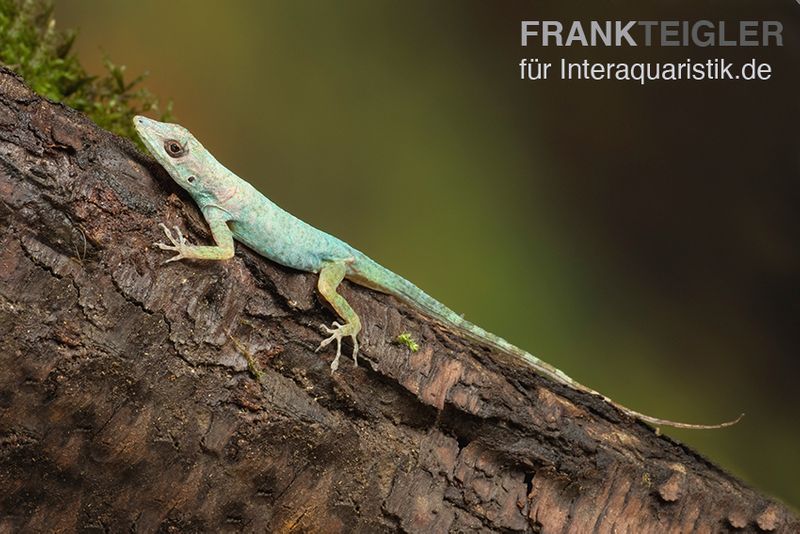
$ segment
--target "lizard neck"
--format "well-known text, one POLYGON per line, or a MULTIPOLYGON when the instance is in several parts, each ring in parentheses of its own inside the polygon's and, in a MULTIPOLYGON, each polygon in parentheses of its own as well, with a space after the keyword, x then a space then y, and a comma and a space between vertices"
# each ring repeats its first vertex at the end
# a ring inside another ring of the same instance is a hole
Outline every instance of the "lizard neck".
POLYGON ((241 179, 223 167, 218 169, 215 169, 201 177, 205 186, 201 190, 190 191, 196 203, 201 207, 210 206, 214 206, 222 208, 227 208, 231 206, 235 203, 235 198, 240 192, 240 187, 241 179))

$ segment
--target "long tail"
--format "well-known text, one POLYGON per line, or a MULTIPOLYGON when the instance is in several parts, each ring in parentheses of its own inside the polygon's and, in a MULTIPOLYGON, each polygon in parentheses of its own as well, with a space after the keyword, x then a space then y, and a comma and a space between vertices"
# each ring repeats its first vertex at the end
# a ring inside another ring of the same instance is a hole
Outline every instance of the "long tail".
POLYGON ((355 281, 393 295, 441 321, 456 326, 469 338, 488 345, 498 350, 512 355, 527 363, 537 372, 555 381, 586 393, 599 396, 606 402, 632 417, 656 426, 666 426, 689 429, 715 429, 731 426, 739 422, 744 414, 733 420, 712 425, 683 423, 654 417, 637 412, 619 404, 604 395, 574 380, 560 370, 512 344, 504 339, 491 333, 468 321, 423 291, 412 283, 365 256, 358 259, 355 281))

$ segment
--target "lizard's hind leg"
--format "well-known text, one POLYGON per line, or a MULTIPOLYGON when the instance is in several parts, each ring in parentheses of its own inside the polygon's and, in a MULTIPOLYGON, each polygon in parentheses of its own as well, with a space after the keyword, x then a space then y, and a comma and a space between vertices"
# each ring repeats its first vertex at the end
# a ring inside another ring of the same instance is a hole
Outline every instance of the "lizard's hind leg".
POLYGON ((335 358, 331 364, 332 373, 337 370, 341 353, 341 341, 343 337, 351 336, 353 344, 353 353, 354 365, 357 365, 357 355, 359 347, 357 337, 361 329, 361 320, 346 300, 336 291, 346 273, 346 262, 327 262, 320 271, 318 282, 318 288, 321 294, 343 320, 346 324, 332 323, 333 329, 321 324, 322 330, 331 335, 320 343, 317 352, 335 340, 337 344, 337 350, 335 358))

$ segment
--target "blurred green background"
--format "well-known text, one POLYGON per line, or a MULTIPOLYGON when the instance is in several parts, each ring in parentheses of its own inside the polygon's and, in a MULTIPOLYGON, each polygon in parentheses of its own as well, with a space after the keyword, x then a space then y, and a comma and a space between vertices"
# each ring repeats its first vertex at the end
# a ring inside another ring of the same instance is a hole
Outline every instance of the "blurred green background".
POLYGON ((310 2, 99 1, 56 0, 58 27, 78 27, 77 53, 90 72, 100 74, 103 51, 133 74, 149 70, 148 88, 163 99, 174 99, 174 113, 220 160, 295 215, 341 237, 412 281, 469 319, 540 356, 582 382, 639 411, 676 420, 715 422, 748 412, 741 425, 721 431, 666 431, 757 487, 796 506, 800 503, 800 404, 798 400, 798 337, 800 145, 798 126, 800 4, 788 1, 675 1, 658 8, 631 1, 583 2, 384 1, 310 2), (784 48, 750 49, 524 49, 519 46, 520 19, 700 20, 778 19, 784 23, 784 48), (754 57, 772 64, 775 77, 767 82, 685 82, 639 85, 620 82, 522 82, 517 64, 524 57, 553 61, 589 58, 617 61, 725 58, 742 61, 754 57))

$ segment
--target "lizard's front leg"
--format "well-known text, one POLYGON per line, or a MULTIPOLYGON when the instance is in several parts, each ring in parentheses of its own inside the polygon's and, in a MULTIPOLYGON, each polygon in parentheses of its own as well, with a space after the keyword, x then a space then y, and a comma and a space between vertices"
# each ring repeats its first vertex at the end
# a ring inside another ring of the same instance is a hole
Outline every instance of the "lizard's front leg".
POLYGON ((159 223, 171 245, 159 242, 153 244, 163 250, 170 250, 178 253, 164 263, 185 259, 218 260, 230 259, 234 254, 234 245, 232 233, 223 217, 206 216, 216 246, 199 246, 189 244, 178 227, 174 227, 176 236, 163 223, 159 223))
POLYGON ((316 351, 318 351, 335 340, 337 344, 337 350, 335 358, 331 364, 332 373, 337 370, 341 353, 341 341, 343 337, 351 336, 353 343, 353 353, 354 365, 357 365, 357 355, 359 347, 357 337, 361 329, 361 320, 346 300, 336 290, 346 275, 346 262, 327 262, 320 271, 318 283, 318 288, 321 294, 346 323, 342 325, 337 322, 332 323, 333 328, 329 328, 325 325, 320 325, 330 336, 322 341, 316 351))

